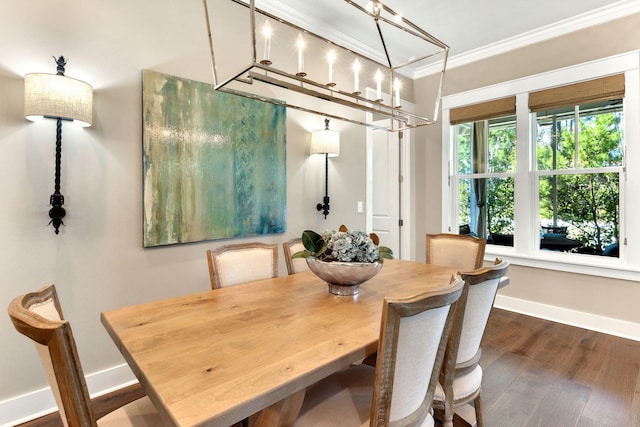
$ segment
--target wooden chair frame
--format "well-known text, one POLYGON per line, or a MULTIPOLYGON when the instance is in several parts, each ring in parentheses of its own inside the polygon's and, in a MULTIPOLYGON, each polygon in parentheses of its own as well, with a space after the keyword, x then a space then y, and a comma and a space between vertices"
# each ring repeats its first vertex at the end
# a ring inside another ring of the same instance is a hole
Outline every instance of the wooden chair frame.
POLYGON ((144 391, 138 383, 98 397, 94 399, 90 399, 70 324, 64 317, 56 289, 54 285, 48 285, 37 291, 16 297, 8 306, 8 313, 16 330, 38 344, 46 347, 53 367, 49 380, 57 402, 61 406, 60 411, 40 418, 26 425, 62 425, 61 417, 65 415, 67 424, 71 426, 97 426, 97 420, 119 408, 144 396, 144 391), (32 307, 51 301, 61 320, 50 320, 33 311, 32 307))
POLYGON ((446 239, 451 240, 466 241, 471 243, 477 245, 478 249, 477 251, 473 269, 482 268, 486 245, 486 240, 474 236, 445 233, 440 233, 436 234, 426 234, 426 263, 433 264, 434 250, 432 247, 432 241, 446 239))
MULTIPOLYGON (((460 347, 465 315, 470 287, 492 280, 497 279, 498 285, 491 301, 491 307, 495 301, 496 291, 509 283, 506 274, 509 266, 508 262, 497 258, 492 266, 488 266, 474 271, 460 273, 465 285, 455 313, 440 375, 440 383, 443 389, 445 398, 443 402, 434 401, 433 406, 437 413, 442 414, 443 427, 453 427, 454 409, 473 401, 475 410, 477 427, 483 427, 482 406, 482 389, 481 385, 472 394, 456 400, 453 395, 453 383, 456 378, 472 372, 478 365, 481 354, 481 347, 479 346, 477 352, 470 359, 458 362, 458 352, 460 347)), ((481 333, 483 336, 486 324, 481 333)))
POLYGON ((402 419, 394 421, 391 425, 395 427, 418 425, 431 410, 433 398, 439 374, 443 361, 450 329, 457 304, 463 290, 463 281, 459 279, 453 279, 451 287, 445 290, 436 292, 430 292, 403 299, 385 299, 383 309, 376 367, 376 375, 370 419, 370 426, 389 426, 392 393, 394 382, 394 376, 398 346, 400 319, 404 317, 409 317, 432 309, 450 305, 449 311, 435 359, 427 393, 420 407, 413 413, 402 419))
POLYGON ((285 260, 288 273, 290 275, 298 273, 295 268, 294 259, 293 261, 292 257, 295 252, 292 251, 292 247, 298 244, 302 244, 302 238, 294 238, 282 243, 285 260))
POLYGON ((232 251, 241 251, 247 249, 254 249, 256 248, 272 250, 272 261, 271 278, 278 277, 278 248, 277 244, 269 244, 258 242, 250 242, 252 243, 247 243, 228 245, 223 246, 213 250, 207 250, 207 255, 210 277, 211 285, 212 289, 217 289, 226 285, 222 283, 216 261, 216 257, 232 251))

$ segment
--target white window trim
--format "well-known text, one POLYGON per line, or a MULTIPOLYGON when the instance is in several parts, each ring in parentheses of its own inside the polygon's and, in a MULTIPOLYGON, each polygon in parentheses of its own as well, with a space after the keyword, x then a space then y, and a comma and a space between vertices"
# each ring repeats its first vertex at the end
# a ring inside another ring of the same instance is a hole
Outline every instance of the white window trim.
POLYGON ((533 91, 556 87, 621 73, 625 74, 624 128, 625 142, 625 165, 634 165, 626 170, 625 190, 621 191, 620 258, 599 257, 591 255, 569 254, 538 250, 534 233, 517 233, 521 229, 537 229, 537 219, 534 210, 535 183, 531 175, 532 161, 531 144, 517 144, 515 186, 520 189, 515 194, 515 216, 514 229, 517 236, 514 247, 487 245, 485 258, 490 261, 497 256, 507 259, 513 264, 576 273, 640 281, 640 221, 635 220, 633 212, 640 212, 640 50, 626 53, 498 84, 442 97, 442 162, 443 166, 442 185, 442 232, 457 232, 457 210, 454 199, 450 195, 454 165, 456 165, 452 148, 453 134, 450 122, 450 109, 516 95, 517 139, 530 141, 534 132, 528 109, 528 94, 533 91))

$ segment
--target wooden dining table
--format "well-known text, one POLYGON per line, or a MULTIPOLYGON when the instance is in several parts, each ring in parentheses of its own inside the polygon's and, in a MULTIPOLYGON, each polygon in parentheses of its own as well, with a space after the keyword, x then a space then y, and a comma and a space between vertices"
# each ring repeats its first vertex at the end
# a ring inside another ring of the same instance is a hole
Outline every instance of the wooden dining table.
POLYGON ((170 426, 229 426, 250 416, 252 425, 269 427, 290 425, 297 416, 306 388, 319 380, 376 352, 380 328, 383 299, 409 296, 426 291, 447 288, 456 270, 452 268, 400 260, 385 260, 383 268, 378 275, 361 285, 358 296, 336 296, 329 293, 326 284, 310 272, 274 278, 107 311, 101 314, 101 321, 150 398, 170 426))

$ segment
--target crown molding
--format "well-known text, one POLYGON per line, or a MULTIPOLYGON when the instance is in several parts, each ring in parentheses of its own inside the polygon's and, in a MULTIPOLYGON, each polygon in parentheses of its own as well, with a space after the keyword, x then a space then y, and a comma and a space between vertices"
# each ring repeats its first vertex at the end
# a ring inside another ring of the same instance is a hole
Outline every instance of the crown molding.
MULTIPOLYGON (((640 0, 623 0, 611 5, 607 6, 570 18, 494 43, 457 55, 451 56, 447 62, 447 69, 451 69, 530 45, 583 29, 618 19, 640 12, 640 0)), ((442 60, 419 68, 414 72, 413 77, 415 79, 442 72, 442 60)))

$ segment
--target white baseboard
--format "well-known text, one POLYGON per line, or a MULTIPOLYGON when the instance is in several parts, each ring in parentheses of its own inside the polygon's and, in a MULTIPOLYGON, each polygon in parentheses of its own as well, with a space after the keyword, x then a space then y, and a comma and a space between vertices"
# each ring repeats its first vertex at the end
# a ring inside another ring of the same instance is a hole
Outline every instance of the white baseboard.
POLYGON ((557 322, 608 334, 637 341, 640 341, 640 324, 569 309, 534 302, 500 295, 497 295, 494 306, 498 308, 557 322))
MULTIPOLYGON (((51 389, 47 387, 5 400, 0 402, 0 427, 6 427, 13 426, 48 414, 57 410, 57 407, 51 389)), ((137 382, 135 377, 127 365, 123 364, 98 372, 93 373, 86 376, 87 385, 91 397, 98 396, 124 386, 137 382)))

